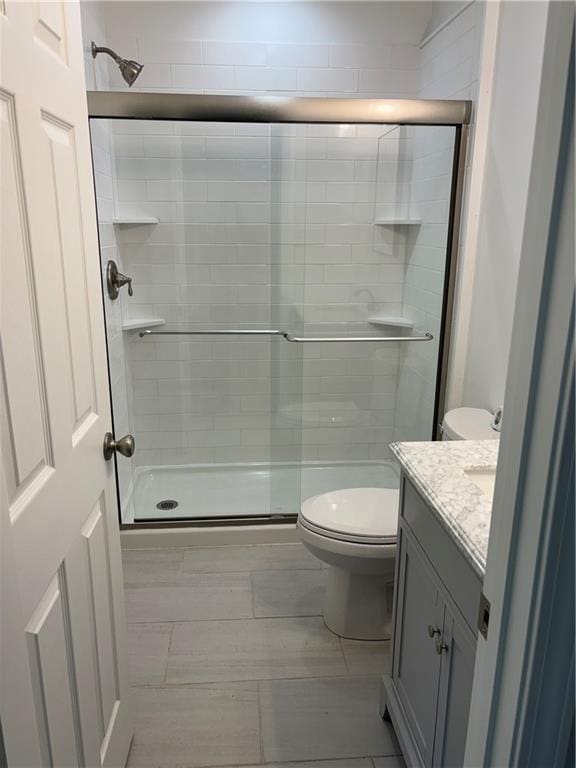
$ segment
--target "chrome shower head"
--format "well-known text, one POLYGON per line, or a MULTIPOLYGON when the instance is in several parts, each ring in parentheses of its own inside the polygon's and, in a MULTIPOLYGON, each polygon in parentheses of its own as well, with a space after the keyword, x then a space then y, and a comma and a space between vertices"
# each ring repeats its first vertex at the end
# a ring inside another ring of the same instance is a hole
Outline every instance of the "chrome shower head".
POLYGON ((127 60, 120 57, 111 49, 107 47, 99 47, 92 41, 91 46, 92 57, 95 58, 100 53, 105 53, 113 58, 120 70, 123 78, 125 80, 129 87, 131 87, 139 75, 143 68, 143 65, 133 60, 127 60))

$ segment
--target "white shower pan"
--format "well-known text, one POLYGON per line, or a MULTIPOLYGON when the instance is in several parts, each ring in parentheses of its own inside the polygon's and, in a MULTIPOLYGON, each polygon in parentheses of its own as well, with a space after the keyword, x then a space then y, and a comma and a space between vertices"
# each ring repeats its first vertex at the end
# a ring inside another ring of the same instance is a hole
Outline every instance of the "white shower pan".
POLYGON ((224 464, 140 467, 136 469, 133 493, 128 506, 132 514, 123 517, 123 522, 141 522, 163 520, 179 520, 268 517, 272 515, 284 516, 299 513, 300 501, 315 495, 342 488, 361 487, 397 488, 399 484, 398 472, 392 462, 384 461, 290 464, 224 464), (165 502, 177 502, 177 506, 165 508, 165 502))

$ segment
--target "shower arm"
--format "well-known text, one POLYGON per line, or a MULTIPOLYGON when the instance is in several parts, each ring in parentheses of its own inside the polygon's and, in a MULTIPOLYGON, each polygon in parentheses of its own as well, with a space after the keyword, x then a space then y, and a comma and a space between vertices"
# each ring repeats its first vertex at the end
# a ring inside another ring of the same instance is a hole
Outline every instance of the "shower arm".
POLYGON ((430 341, 434 338, 429 332, 425 332, 421 335, 403 336, 376 336, 354 337, 299 337, 281 330, 223 329, 211 329, 191 331, 154 331, 147 329, 138 333, 141 338, 152 335, 204 335, 259 336, 281 336, 287 341, 293 343, 322 343, 341 342, 364 343, 385 342, 430 341))
POLYGON ((111 49, 105 46, 97 46, 92 42, 91 49, 92 57, 95 58, 97 54, 101 53, 105 53, 112 57, 117 64, 124 61, 122 58, 111 49))

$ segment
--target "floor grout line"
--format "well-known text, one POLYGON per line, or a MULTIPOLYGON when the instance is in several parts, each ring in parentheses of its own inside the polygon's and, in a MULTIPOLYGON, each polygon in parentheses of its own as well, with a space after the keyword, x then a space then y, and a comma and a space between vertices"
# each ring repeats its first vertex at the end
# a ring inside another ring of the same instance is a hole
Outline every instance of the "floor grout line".
POLYGON ((302 677, 296 676, 277 678, 259 678, 235 680, 222 680, 195 682, 159 683, 131 683, 131 687, 142 689, 164 689, 187 688, 223 687, 231 684, 238 686, 253 684, 259 686, 263 683, 311 682, 332 680, 336 681, 349 680, 381 680, 381 673, 351 674, 339 674, 304 676, 302 677))
POLYGON ((259 737, 260 759, 261 763, 264 763, 265 756, 263 731, 262 722, 263 724, 262 712, 261 689, 261 682, 263 681, 258 681, 256 685, 257 692, 258 710, 258 721, 259 737))

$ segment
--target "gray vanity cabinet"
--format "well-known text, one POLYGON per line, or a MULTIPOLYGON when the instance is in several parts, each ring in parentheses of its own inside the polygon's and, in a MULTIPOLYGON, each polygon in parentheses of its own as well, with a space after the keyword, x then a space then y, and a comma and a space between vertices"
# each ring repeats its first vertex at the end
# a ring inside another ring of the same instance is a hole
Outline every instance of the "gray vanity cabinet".
POLYGON ((481 582, 452 540, 411 484, 403 477, 402 485, 394 609, 394 629, 392 675, 384 678, 384 715, 392 719, 408 765, 426 768, 460 768, 463 762, 476 648, 476 633, 473 627, 481 590, 481 582))

